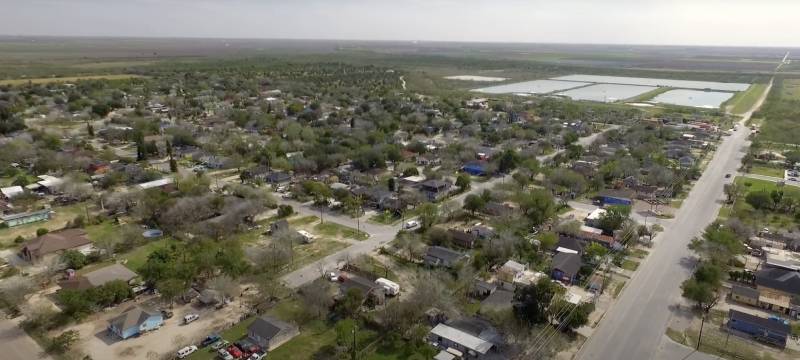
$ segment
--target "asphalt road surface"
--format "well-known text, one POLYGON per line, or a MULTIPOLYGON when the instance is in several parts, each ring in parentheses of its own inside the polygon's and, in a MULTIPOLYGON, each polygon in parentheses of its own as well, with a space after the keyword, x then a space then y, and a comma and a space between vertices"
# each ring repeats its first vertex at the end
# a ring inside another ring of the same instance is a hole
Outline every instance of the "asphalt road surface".
MULTIPOLYGON (((346 216, 330 214, 326 212, 321 215, 319 209, 313 209, 306 205, 290 200, 278 199, 279 203, 292 205, 295 210, 301 214, 308 215, 323 216, 324 221, 330 221, 353 228, 360 227, 361 231, 367 232, 370 236, 367 240, 361 241, 309 264, 286 275, 282 279, 285 284, 291 288, 297 288, 320 277, 323 271, 335 269, 343 262, 363 254, 368 254, 378 249, 394 239, 402 224, 388 226, 370 223, 361 220, 359 225, 355 219, 346 216)), ((511 175, 501 176, 484 182, 473 183, 470 190, 453 198, 458 204, 462 204, 467 195, 471 193, 480 193, 485 189, 489 189, 497 184, 507 180, 511 181, 511 175)), ((593 143, 603 132, 599 132, 579 139, 577 143, 583 146, 593 143)), ((565 150, 561 150, 551 154, 538 157, 539 162, 545 162, 565 150)), ((605 131, 619 127, 615 125, 610 125, 605 131)))
POLYGON ((691 239, 701 234, 704 228, 716 218, 723 199, 723 185, 734 178, 725 178, 725 174, 736 173, 749 144, 747 140, 750 130, 742 125, 763 102, 771 86, 771 82, 765 94, 744 117, 738 130, 722 141, 705 171, 686 198, 671 224, 657 238, 655 247, 633 276, 628 285, 579 352, 577 358, 585 360, 646 359, 679 359, 687 356, 674 349, 680 350, 682 346, 664 346, 669 339, 664 335, 672 313, 669 307, 682 302, 679 288, 681 283, 690 276, 694 264, 693 255, 687 247, 691 239))

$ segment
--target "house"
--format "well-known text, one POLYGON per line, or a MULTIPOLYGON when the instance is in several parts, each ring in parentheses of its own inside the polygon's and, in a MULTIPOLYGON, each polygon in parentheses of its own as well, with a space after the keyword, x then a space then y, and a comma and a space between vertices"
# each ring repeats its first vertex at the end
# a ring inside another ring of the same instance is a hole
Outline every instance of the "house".
POLYGON ((569 285, 577 281, 578 274, 582 264, 581 259, 581 255, 573 253, 559 252, 552 259, 553 268, 552 271, 552 278, 569 285))
POLYGON ((28 261, 36 261, 47 255, 59 253, 68 250, 76 250, 82 253, 87 254, 94 250, 92 243, 83 229, 66 229, 64 230, 50 232, 27 242, 23 247, 20 254, 22 258, 28 261))
POLYGON ((462 166, 462 171, 474 176, 485 176, 489 174, 488 166, 489 166, 488 162, 484 161, 472 161, 467 163, 462 166))
POLYGON ((492 283, 487 282, 479 279, 476 279, 473 283, 469 294, 476 298, 480 299, 484 299, 493 293, 497 290, 497 285, 492 283))
POLYGON ((487 322, 483 320, 475 318, 465 318, 437 324, 429 333, 427 339, 431 344, 440 349, 451 351, 455 350, 461 353, 461 359, 484 359, 496 356, 493 352, 498 346, 502 345, 503 340, 496 330, 487 322))
POLYGON ((124 339, 139 335, 148 331, 156 330, 163 325, 163 318, 161 313, 144 309, 138 306, 133 306, 118 316, 110 320, 107 328, 108 332, 124 339))
POLYGON ((580 230, 575 234, 560 233, 559 238, 573 237, 584 247, 588 246, 589 243, 597 243, 608 248, 617 248, 621 245, 616 242, 614 237, 602 234, 602 230, 595 228, 585 226, 581 226, 580 230))
POLYGON ((607 212, 606 210, 601 208, 597 208, 587 215, 588 216, 584 219, 584 223, 589 226, 596 227, 598 227, 602 218, 607 212))
POLYGON ((738 335, 742 334, 750 336, 759 341, 771 344, 779 347, 784 348, 792 328, 782 319, 768 318, 764 318, 735 310, 730 308, 729 313, 728 321, 726 325, 729 330, 738 335))
POLYGON ((59 283, 60 287, 63 289, 78 289, 82 290, 101 286, 113 281, 123 281, 129 284, 134 279, 138 277, 137 274, 123 265, 119 264, 113 264, 94 271, 65 280, 59 283))
POLYGON ((37 178, 42 179, 36 183, 43 188, 49 193, 53 194, 58 193, 61 186, 64 182, 64 180, 60 178, 48 175, 41 175, 37 178))
POLYGON ((354 196, 359 197, 364 200, 366 205, 377 208, 381 208, 381 204, 386 204, 388 200, 394 198, 394 193, 378 186, 371 187, 361 187, 353 189, 352 192, 354 196))
POLYGON ((6 187, 0 188, 0 193, 4 198, 8 200, 12 200, 15 197, 24 193, 24 189, 20 186, 9 186, 11 187, 6 187))
POLYGON ((584 247, 583 243, 576 237, 572 235, 566 234, 559 234, 559 240, 556 246, 556 252, 565 252, 569 253, 582 254, 584 247))
POLYGON ((452 185, 449 182, 441 180, 432 179, 426 181, 422 183, 420 189, 423 194, 431 201, 435 201, 440 200, 447 196, 449 192, 452 185))
POLYGON ((449 268, 462 259, 464 255, 456 251, 446 248, 438 246, 429 246, 424 257, 424 262, 429 266, 438 267, 440 266, 449 268))
POLYGON ((517 262, 513 260, 508 260, 505 264, 498 269, 497 275, 498 279, 506 283, 514 283, 517 278, 527 270, 527 266, 517 262))
POLYGON ((52 211, 49 209, 45 209, 37 211, 21 213, 11 214, 0 216, 0 220, 2 220, 2 223, 9 227, 13 227, 27 224, 40 221, 46 221, 50 219, 52 211))
POLYGON ((343 276, 344 280, 341 284, 339 296, 342 297, 346 295, 351 289, 358 289, 365 299, 370 299, 375 304, 382 304, 385 299, 385 291, 383 287, 375 282, 358 275, 348 274, 347 276, 343 276))
POLYGON ((693 167, 695 163, 695 158, 690 155, 684 155, 686 156, 681 156, 678 160, 679 164, 681 168, 689 168, 693 167))
POLYGON ((256 319, 248 328, 247 335, 249 340, 270 352, 286 342, 299 335, 299 330, 297 326, 277 319, 271 316, 264 315, 256 319))
POLYGON ((734 284, 731 290, 731 299, 735 301, 753 306, 758 306, 759 302, 759 291, 753 288, 734 284))
POLYGON ((477 242, 477 237, 469 231, 458 229, 448 229, 447 232, 451 238, 454 244, 464 248, 470 249, 474 247, 477 242))
POLYGON ((764 268, 755 273, 755 281, 756 287, 759 293, 759 306, 766 309, 796 317, 800 314, 800 272, 787 270, 779 268, 764 268))
POLYGON ((285 172, 278 171, 274 171, 269 173, 264 177, 263 181, 267 183, 275 185, 286 184, 291 181, 292 177, 289 173, 285 172))

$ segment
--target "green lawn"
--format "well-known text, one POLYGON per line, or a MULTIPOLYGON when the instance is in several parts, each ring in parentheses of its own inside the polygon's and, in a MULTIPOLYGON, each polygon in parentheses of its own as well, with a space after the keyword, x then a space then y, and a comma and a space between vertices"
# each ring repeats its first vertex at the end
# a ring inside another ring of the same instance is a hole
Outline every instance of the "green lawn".
POLYGON ((767 84, 753 84, 745 91, 739 92, 724 105, 731 106, 732 111, 731 112, 735 114, 742 114, 750 110, 766 89, 767 84))
POLYGON ((641 249, 633 249, 630 254, 632 256, 641 259, 645 258, 649 253, 648 251, 641 249))
POLYGON ((323 222, 325 223, 318 224, 314 227, 314 231, 321 235, 325 236, 338 237, 348 238, 358 240, 366 240, 369 236, 366 232, 360 231, 337 223, 329 222, 323 222))
POLYGON ((118 226, 110 221, 106 221, 99 224, 87 226, 84 228, 87 233, 90 240, 95 242, 101 239, 117 236, 118 232, 118 226))
POLYGON ((626 269, 624 270, 634 271, 638 268, 639 264, 638 262, 631 260, 627 259, 623 261, 621 268, 626 269))
POLYGON ((784 177, 784 169, 782 168, 768 166, 760 165, 756 165, 751 168, 750 173, 766 176, 782 178, 784 177))
POLYGON ((319 220, 320 219, 316 216, 311 215, 307 216, 294 218, 288 220, 289 224, 293 226, 298 226, 310 224, 319 220))
MULTIPOLYGON (((738 177, 734 180, 738 183, 743 184, 747 192, 756 191, 762 191, 762 190, 770 192, 779 188, 777 183, 771 181, 765 180, 742 177, 738 177)), ((800 188, 793 186, 784 186, 780 188, 787 194, 792 194, 796 196, 800 196, 800 188)))
POLYGON ((379 224, 386 225, 393 225, 398 223, 401 219, 401 217, 394 216, 387 212, 381 212, 369 218, 368 221, 379 224))

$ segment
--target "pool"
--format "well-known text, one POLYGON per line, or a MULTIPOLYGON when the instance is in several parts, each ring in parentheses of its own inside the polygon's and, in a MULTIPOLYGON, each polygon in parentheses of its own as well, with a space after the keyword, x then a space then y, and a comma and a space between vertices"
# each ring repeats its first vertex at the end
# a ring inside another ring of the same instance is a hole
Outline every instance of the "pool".
POLYGON ((712 109, 719 108, 723 103, 733 97, 735 93, 727 92, 705 91, 695 90, 678 89, 667 91, 653 98, 650 102, 683 106, 712 109))
POLYGON ((625 85, 615 84, 597 84, 595 85, 587 86, 558 93, 557 95, 569 97, 574 100, 584 100, 608 103, 619 101, 631 98, 657 89, 656 87, 648 86, 625 85))

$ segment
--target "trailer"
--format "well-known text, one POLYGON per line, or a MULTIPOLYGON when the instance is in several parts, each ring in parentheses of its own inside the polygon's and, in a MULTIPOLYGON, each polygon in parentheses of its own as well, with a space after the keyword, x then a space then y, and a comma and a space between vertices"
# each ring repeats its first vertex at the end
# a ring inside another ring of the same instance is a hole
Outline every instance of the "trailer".
POLYGON ((397 296, 400 292, 400 286, 396 283, 384 278, 379 278, 375 280, 376 284, 384 288, 385 294, 391 296, 397 296))

